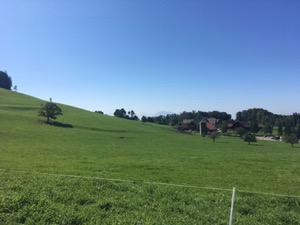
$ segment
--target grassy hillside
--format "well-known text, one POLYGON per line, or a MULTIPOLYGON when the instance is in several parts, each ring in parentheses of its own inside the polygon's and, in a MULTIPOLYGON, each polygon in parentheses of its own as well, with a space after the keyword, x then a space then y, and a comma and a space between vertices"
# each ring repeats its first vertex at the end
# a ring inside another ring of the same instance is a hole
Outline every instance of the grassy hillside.
POLYGON ((62 108, 64 116, 58 118, 59 123, 72 125, 73 128, 46 125, 43 118, 37 116, 37 112, 43 101, 29 96, 0 89, 0 179, 0 222, 35 224, 39 223, 58 224, 210 224, 227 224, 230 202, 230 192, 201 189, 195 187, 206 187, 226 189, 237 187, 241 194, 237 196, 236 224, 300 224, 300 199, 249 194, 242 191, 263 192, 287 195, 300 195, 300 150, 283 143, 262 141, 249 145, 238 138, 222 137, 215 142, 197 135, 184 135, 177 132, 171 127, 126 120, 98 114, 65 105, 57 104, 62 108), (159 183, 196 186, 192 188, 177 186, 158 185, 159 183), (127 180, 127 183, 112 180, 127 180))

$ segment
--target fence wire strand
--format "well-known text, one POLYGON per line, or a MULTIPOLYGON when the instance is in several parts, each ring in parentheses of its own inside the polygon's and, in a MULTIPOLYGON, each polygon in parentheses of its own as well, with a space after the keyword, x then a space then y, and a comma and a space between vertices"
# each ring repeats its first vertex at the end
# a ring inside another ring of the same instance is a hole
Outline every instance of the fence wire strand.
MULTIPOLYGON (((204 187, 193 185, 177 184, 171 183, 155 182, 134 180, 130 180, 111 178, 105 178, 90 176, 75 175, 69 174, 45 173, 40 172, 24 171, 20 170, 2 169, 0 167, 0 171, 7 172, 21 173, 38 175, 45 176, 67 177, 74 178, 89 179, 102 180, 118 182, 134 183, 141 182, 141 183, 150 185, 169 186, 187 188, 192 188, 208 190, 221 191, 232 192, 232 189, 219 188, 213 187, 204 187)), ((270 196, 281 197, 296 198, 300 198, 300 196, 298 195, 276 194, 278 193, 257 192, 255 191, 242 190, 236 189, 236 192, 248 194, 268 195, 270 196)))

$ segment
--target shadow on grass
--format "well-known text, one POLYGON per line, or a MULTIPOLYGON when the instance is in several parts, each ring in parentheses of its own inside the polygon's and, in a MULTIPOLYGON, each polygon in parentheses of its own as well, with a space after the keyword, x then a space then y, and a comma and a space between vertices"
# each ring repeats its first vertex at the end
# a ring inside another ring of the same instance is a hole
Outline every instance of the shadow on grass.
POLYGON ((297 146, 294 145, 294 146, 290 148, 300 148, 300 146, 297 146))
POLYGON ((46 124, 57 127, 68 128, 73 128, 73 125, 59 122, 55 121, 50 121, 49 123, 45 122, 46 124))
POLYGON ((252 144, 246 144, 249 146, 263 146, 263 145, 255 143, 250 143, 252 144))
POLYGON ((123 133, 127 131, 123 130, 114 130, 104 129, 92 127, 76 126, 76 128, 80 129, 93 131, 100 132, 110 132, 123 133))

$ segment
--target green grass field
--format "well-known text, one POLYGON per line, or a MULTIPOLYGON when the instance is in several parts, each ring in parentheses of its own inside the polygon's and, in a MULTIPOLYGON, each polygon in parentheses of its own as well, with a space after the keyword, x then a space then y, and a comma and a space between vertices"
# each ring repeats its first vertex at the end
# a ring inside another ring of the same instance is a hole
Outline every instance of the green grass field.
POLYGON ((262 141, 249 145, 238 138, 222 137, 213 142, 207 138, 179 133, 171 127, 126 120, 103 115, 60 104, 64 115, 58 118, 58 122, 74 126, 73 128, 46 125, 41 117, 37 117, 37 112, 43 101, 29 96, 0 89, 0 180, 0 223, 9 224, 228 224, 232 188, 237 187, 236 205, 234 212, 234 224, 300 224, 300 197, 288 197, 280 195, 300 196, 300 149, 298 145, 293 148, 287 143, 262 141), (279 195, 254 194, 247 192, 261 192, 279 195))

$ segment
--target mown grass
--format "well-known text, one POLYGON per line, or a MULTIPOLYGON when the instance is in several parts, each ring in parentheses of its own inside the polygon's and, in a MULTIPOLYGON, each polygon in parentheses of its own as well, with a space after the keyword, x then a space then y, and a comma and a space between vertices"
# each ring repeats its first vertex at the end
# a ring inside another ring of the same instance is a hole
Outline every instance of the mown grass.
MULTIPOLYGON (((160 186, 152 183, 158 182, 172 184, 229 189, 235 187, 239 190, 290 195, 300 195, 300 149, 283 143, 262 141, 249 145, 238 138, 222 137, 213 142, 209 139, 193 135, 180 134, 170 127, 125 120, 89 112, 61 104, 64 115, 57 120, 62 124, 72 125, 73 128, 46 125, 41 118, 37 118, 37 111, 43 101, 32 97, 0 89, 0 156, 0 219, 0 223, 51 224, 227 224, 230 204, 230 192, 170 186, 160 186), (73 177, 53 176, 48 174, 72 175, 88 177, 95 177, 92 179, 73 177), (119 182, 108 180, 100 180, 94 178, 123 179, 131 182, 119 182), (37 173, 48 173, 43 175, 37 173)), ((238 192, 234 224, 300 224, 299 199, 274 196, 256 195, 238 192)))

